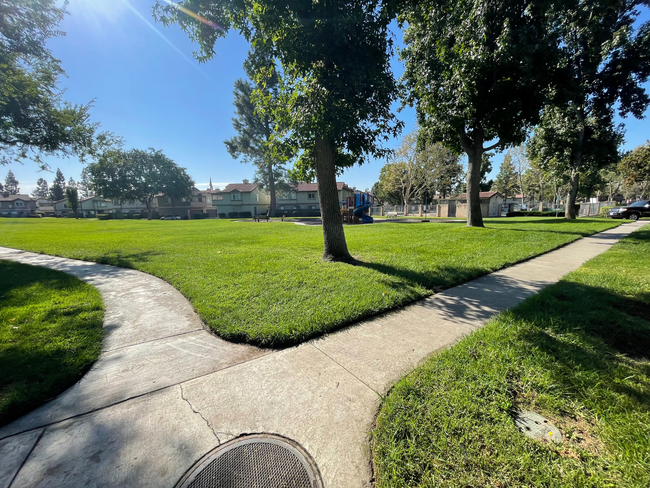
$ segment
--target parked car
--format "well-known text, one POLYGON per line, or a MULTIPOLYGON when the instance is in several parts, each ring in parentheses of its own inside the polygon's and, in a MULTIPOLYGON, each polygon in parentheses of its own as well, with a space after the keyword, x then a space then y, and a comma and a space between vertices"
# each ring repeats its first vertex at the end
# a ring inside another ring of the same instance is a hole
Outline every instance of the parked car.
POLYGON ((160 220, 181 220, 181 217, 178 215, 167 215, 161 217, 160 220))
POLYGON ((608 211, 608 217, 613 218, 623 218, 635 221, 643 217, 650 217, 650 201, 646 200, 640 200, 626 206, 613 208, 608 211))

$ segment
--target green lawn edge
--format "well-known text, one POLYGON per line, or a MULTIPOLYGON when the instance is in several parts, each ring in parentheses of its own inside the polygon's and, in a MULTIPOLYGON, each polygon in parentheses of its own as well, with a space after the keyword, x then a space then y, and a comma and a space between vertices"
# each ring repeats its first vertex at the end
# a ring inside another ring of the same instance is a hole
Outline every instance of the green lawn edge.
POLYGON ((57 219, 20 219, 0 221, 0 245, 30 251, 137 269, 165 280, 187 297, 204 322, 220 337, 233 342, 244 342, 263 347, 285 347, 294 345, 416 301, 434 293, 558 248, 579 238, 617 226, 620 222, 592 219, 513 218, 509 219, 486 219, 486 228, 468 228, 462 223, 382 223, 377 225, 347 226, 345 230, 350 251, 357 261, 354 265, 322 262, 322 228, 283 223, 234 222, 217 220, 175 221, 104 221, 57 219))
POLYGON ((52 399, 77 382, 99 357, 102 343, 104 311, 100 294, 95 288, 66 273, 0 259, 0 366, 0 426, 5 425, 52 399))
POLYGON ((650 487, 650 229, 645 228, 630 235, 601 255, 517 307, 500 315, 447 351, 434 356, 397 383, 382 402, 372 434, 371 449, 377 487, 447 487, 470 486, 503 487, 650 487), (558 446, 526 438, 514 426, 513 413, 519 409, 532 409, 552 420, 562 431, 566 441, 558 446))

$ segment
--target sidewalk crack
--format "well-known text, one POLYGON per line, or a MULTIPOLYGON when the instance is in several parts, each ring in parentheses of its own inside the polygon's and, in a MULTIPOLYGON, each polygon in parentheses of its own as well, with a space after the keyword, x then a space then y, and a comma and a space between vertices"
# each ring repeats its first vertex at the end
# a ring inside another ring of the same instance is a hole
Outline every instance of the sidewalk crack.
POLYGON ((217 440, 219 446, 221 443, 220 439, 216 432, 213 428, 208 420, 197 410, 194 407, 188 399, 184 395, 183 387, 182 383, 179 385, 181 394, 181 398, 188 404, 192 411, 194 413, 200 416, 206 424, 213 434, 217 440))

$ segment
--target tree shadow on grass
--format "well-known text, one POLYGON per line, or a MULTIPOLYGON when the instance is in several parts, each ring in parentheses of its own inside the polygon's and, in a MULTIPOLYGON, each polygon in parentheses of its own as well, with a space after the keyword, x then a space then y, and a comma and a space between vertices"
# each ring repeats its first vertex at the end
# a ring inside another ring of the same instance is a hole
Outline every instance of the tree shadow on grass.
MULTIPOLYGON (((539 220, 520 222, 516 222, 504 220, 491 220, 486 222, 486 227, 489 228, 494 226, 524 224, 535 224, 550 225, 558 227, 558 229, 533 229, 529 228, 525 229, 511 228, 509 230, 520 232, 535 232, 554 233, 587 237, 599 232, 598 230, 592 229, 579 230, 574 227, 573 230, 560 230, 559 227, 569 224, 573 226, 584 226, 592 225, 594 221, 586 221, 576 220, 568 221, 564 219, 544 219, 540 218, 539 220)), ((601 237, 605 238, 608 236, 604 235, 601 237)), ((614 237, 616 240, 618 237, 614 237)))
POLYGON ((80 379, 99 356, 102 338, 103 309, 99 295, 88 296, 88 286, 73 277, 53 270, 6 261, 1 261, 0 269, 4 278, 0 284, 0 317, 8 320, 0 325, 1 341, 0 349, 0 426, 8 423, 59 394, 80 379))
MULTIPOLYGON (((617 295, 605 289, 572 282, 563 281, 541 293, 538 297, 523 304, 512 311, 515 317, 536 326, 520 334, 519 339, 524 341, 527 350, 543 352, 537 356, 550 376, 553 389, 571 396, 581 393, 588 395, 595 389, 625 396, 646 411, 650 408, 650 384, 645 380, 621 381, 625 377, 635 377, 635 368, 640 368, 645 375, 650 375, 650 315, 650 294, 644 293, 634 299, 617 295)), ((618 402, 612 398, 613 405, 618 402)))
POLYGON ((163 252, 155 251, 147 251, 126 253, 121 251, 117 251, 94 259, 97 263, 126 268, 137 269, 138 265, 150 261, 152 257, 163 255, 163 252))

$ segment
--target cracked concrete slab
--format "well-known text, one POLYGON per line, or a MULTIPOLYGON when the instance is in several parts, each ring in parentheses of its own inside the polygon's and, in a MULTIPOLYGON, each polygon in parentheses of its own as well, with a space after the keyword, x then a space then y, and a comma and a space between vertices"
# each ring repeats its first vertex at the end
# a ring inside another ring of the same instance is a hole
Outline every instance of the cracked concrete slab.
POLYGON ((181 398, 180 386, 177 386, 49 427, 14 481, 12 488, 62 487, 147 487, 156 488, 174 485, 180 476, 201 456, 217 446, 219 442, 212 431, 201 417, 193 412, 186 401, 181 398))
POLYGON ((43 431, 39 430, 30 432, 0 441, 0 488, 9 488, 12 481, 25 461, 41 435, 43 431))
POLYGON ((368 443, 361 440, 367 439, 370 423, 380 399, 375 392, 310 344, 305 344, 219 372, 214 373, 183 384, 184 396, 207 421, 215 432, 225 432, 223 441, 248 433, 270 433, 287 437, 301 444, 313 457, 323 476, 325 486, 347 488, 358 486, 369 486, 370 475, 368 443))
POLYGON ((82 379, 55 399, 0 429, 0 438, 60 421, 157 390, 244 362, 270 352, 246 346, 230 344, 213 336, 202 330, 187 334, 123 348, 105 353, 82 379))

